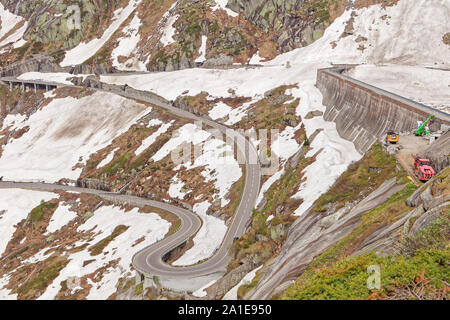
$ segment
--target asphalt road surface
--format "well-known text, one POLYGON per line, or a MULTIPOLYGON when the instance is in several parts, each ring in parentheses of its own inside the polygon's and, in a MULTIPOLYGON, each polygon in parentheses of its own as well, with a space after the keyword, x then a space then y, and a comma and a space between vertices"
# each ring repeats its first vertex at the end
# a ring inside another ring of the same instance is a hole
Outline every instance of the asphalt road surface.
MULTIPOLYGON (((177 267, 169 265, 162 260, 163 256, 195 235, 201 226, 201 219, 193 212, 165 203, 127 195, 101 191, 53 184, 35 183, 0 182, 0 189, 11 188, 45 191, 61 190, 82 192, 97 195, 107 200, 123 201, 138 206, 148 205, 174 213, 181 219, 181 226, 178 231, 160 241, 145 248, 134 255, 132 262, 136 270, 148 276, 157 276, 173 278, 187 278, 207 275, 218 272, 225 272, 230 259, 229 249, 235 238, 243 235, 248 224, 259 193, 261 181, 261 170, 256 149, 243 135, 209 119, 198 116, 191 113, 174 107, 162 98, 137 92, 133 90, 125 91, 118 89, 107 91, 127 97, 147 102, 163 108, 177 116, 197 121, 201 121, 211 127, 216 129, 234 139, 239 153, 245 158, 245 183, 237 210, 233 216, 224 239, 220 247, 215 251, 214 255, 204 262, 193 266, 177 267)), ((33 83, 47 84, 45 81, 33 81, 33 83)), ((91 88, 95 90, 106 91, 98 88, 91 88)))

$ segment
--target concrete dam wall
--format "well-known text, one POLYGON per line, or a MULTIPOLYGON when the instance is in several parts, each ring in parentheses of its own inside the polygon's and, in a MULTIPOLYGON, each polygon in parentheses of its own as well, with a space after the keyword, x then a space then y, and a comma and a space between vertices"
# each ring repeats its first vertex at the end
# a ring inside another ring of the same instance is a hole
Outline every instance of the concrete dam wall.
POLYGON ((317 85, 323 96, 323 103, 327 108, 324 116, 325 120, 335 122, 340 135, 345 139, 353 142, 358 152, 365 153, 376 140, 384 136, 388 130, 393 130, 399 132, 410 132, 417 128, 417 121, 425 121, 431 113, 436 117, 428 125, 432 131, 440 130, 442 124, 450 125, 450 116, 443 112, 365 83, 341 74, 345 67, 336 68, 318 69, 317 80, 317 85))

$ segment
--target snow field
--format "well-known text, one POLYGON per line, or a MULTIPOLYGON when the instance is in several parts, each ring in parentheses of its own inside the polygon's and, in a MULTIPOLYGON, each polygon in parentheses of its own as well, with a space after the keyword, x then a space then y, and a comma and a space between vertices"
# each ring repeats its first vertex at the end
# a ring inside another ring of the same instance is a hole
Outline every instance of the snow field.
POLYGON ((63 178, 74 180, 78 178, 83 169, 73 167, 79 163, 84 165, 91 155, 109 145, 114 138, 125 132, 141 117, 147 113, 146 106, 110 93, 96 92, 94 94, 78 99, 71 97, 53 100, 46 106, 26 119, 22 116, 7 116, 6 125, 14 123, 14 128, 29 126, 29 130, 16 140, 12 139, 3 148, 3 152, 0 163, 5 180, 17 181, 42 180, 49 182, 56 182, 63 178))
MULTIPOLYGON (((68 258, 70 261, 39 299, 53 299, 61 288, 61 282, 70 278, 76 277, 80 278, 93 273, 97 270, 108 265, 111 261, 118 261, 116 267, 108 267, 99 282, 87 281, 92 286, 87 299, 106 299, 116 291, 116 286, 118 279, 130 273, 132 257, 136 252, 164 238, 170 227, 170 223, 162 219, 156 214, 149 214, 139 213, 137 208, 125 213, 120 207, 114 206, 104 206, 96 210, 93 216, 77 229, 79 232, 88 231, 93 231, 95 235, 93 239, 89 241, 89 245, 83 250, 69 255, 68 258), (126 231, 118 236, 106 246, 100 255, 92 256, 88 250, 90 246, 97 243, 111 234, 118 225, 123 225, 129 227, 126 231), (95 261, 83 267, 84 261, 95 259, 95 261), (137 240, 145 236, 144 241, 137 244, 133 247, 137 240)), ((83 240, 76 244, 81 245, 87 242, 83 240)))

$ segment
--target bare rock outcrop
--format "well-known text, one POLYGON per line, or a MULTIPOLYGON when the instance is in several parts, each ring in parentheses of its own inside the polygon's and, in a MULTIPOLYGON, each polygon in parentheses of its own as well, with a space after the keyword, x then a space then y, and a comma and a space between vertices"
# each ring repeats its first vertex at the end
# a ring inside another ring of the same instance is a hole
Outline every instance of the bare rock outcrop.
POLYGON ((105 191, 111 191, 111 187, 110 183, 97 179, 78 179, 77 182, 77 187, 100 190, 105 191))
POLYGON ((280 1, 272 0, 268 1, 264 0, 228 0, 228 7, 235 12, 240 12, 246 20, 248 20, 261 29, 266 33, 273 32, 275 40, 282 52, 284 52, 310 44, 322 36, 325 29, 333 20, 332 10, 342 11, 349 2, 345 1, 334 2, 335 6, 332 8, 327 5, 318 5, 313 9, 314 4, 308 3, 302 0, 290 0, 280 1))
MULTIPOLYGON (((312 260, 353 230, 359 225, 362 214, 385 203, 389 197, 405 187, 396 184, 396 179, 394 178, 386 182, 364 199, 355 205, 351 204, 341 209, 318 213, 312 212, 298 219, 292 226, 289 231, 286 242, 279 256, 263 268, 264 274, 258 285, 252 294, 251 299, 266 299, 282 291, 306 269, 312 260)), ((382 256, 390 254, 408 254, 408 246, 401 240, 407 236, 413 236, 447 212, 450 205, 450 193, 441 187, 446 184, 441 179, 447 179, 448 171, 443 171, 443 178, 435 178, 415 191, 406 201, 411 208, 398 215, 392 224, 380 225, 367 236, 357 247, 352 249, 352 256, 373 252, 382 256)))
POLYGON ((450 131, 447 131, 433 143, 425 150, 418 155, 424 157, 430 159, 432 165, 436 172, 438 172, 449 166, 450 166, 450 131))
POLYGON ((205 290, 207 293, 206 299, 210 299, 214 300, 221 299, 228 291, 239 283, 244 276, 257 267, 253 262, 249 260, 244 262, 243 264, 236 268, 231 271, 211 286, 205 290))
POLYGON ((267 299, 271 297, 278 287, 297 278, 307 267, 316 256, 341 239, 349 233, 360 224, 360 216, 364 213, 378 206, 386 201, 390 196, 398 191, 401 186, 396 185, 396 178, 387 181, 374 191, 367 197, 355 205, 349 205, 331 213, 325 212, 310 212, 297 219, 291 227, 288 233, 286 241, 278 257, 274 259, 271 263, 264 268, 264 274, 253 294, 251 299, 267 299))
POLYGON ((433 195, 430 186, 426 186, 415 191, 414 201, 408 200, 409 204, 414 204, 414 209, 405 212, 398 216, 397 220, 390 226, 381 226, 376 230, 360 244, 358 248, 352 255, 358 255, 374 251, 379 255, 383 256, 389 254, 409 254, 408 250, 400 240, 405 237, 414 235, 428 226, 442 215, 450 205, 450 195, 447 191, 442 194, 433 195))
POLYGON ((68 71, 68 69, 60 67, 55 61, 53 57, 41 54, 37 54, 25 60, 14 63, 2 68, 0 72, 2 77, 17 77, 23 73, 30 72, 61 72, 68 71))

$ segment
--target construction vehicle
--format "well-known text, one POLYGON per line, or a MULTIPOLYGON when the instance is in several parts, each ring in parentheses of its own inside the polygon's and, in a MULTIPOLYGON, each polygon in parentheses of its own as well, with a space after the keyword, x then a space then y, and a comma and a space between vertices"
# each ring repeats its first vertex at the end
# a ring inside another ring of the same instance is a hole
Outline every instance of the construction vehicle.
POLYGON ((387 132, 386 142, 388 143, 395 144, 398 142, 399 142, 399 136, 396 132, 392 131, 388 131, 390 132, 387 132))
POLYGON ((430 134, 430 132, 426 127, 429 122, 436 117, 434 115, 430 115, 426 121, 421 124, 415 132, 416 137, 417 136, 421 136, 430 134))
POLYGON ((426 158, 421 158, 417 156, 416 157, 414 163, 415 171, 416 175, 419 179, 421 181, 428 181, 434 177, 435 173, 434 169, 432 168, 430 164, 430 160, 426 158))

